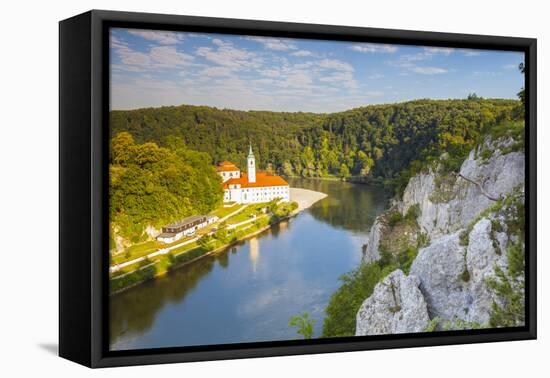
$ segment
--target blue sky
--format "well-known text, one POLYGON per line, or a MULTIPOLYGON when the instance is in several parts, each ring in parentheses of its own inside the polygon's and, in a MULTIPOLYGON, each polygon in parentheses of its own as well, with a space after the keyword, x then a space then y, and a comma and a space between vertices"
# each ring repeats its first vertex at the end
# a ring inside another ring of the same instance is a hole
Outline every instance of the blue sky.
POLYGON ((525 82, 517 67, 523 60, 523 53, 493 51, 311 40, 143 30, 115 28, 111 30, 111 109, 130 109, 184 104, 203 105, 244 110, 334 112, 372 104, 399 102, 421 98, 464 98, 473 91, 481 97, 501 98, 514 98, 525 82))

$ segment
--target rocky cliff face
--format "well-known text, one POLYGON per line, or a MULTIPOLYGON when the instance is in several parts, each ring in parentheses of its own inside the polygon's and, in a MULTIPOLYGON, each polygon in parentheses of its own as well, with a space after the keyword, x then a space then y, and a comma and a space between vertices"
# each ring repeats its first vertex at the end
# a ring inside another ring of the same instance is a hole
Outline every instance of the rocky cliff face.
POLYGON ((376 286, 372 294, 362 305, 357 314, 356 336, 416 332, 423 331, 429 320, 426 302, 419 288, 420 280, 415 276, 407 276, 400 270, 395 270, 376 286))
POLYGON ((479 213, 492 205, 494 201, 489 198, 486 194, 494 198, 502 198, 510 194, 519 186, 523 186, 525 174, 525 159, 523 151, 511 152, 503 154, 514 142, 511 138, 497 142, 487 141, 479 147, 471 151, 468 157, 464 162, 458 175, 449 174, 441 175, 431 170, 427 173, 418 175, 411 179, 403 194, 403 199, 400 203, 400 209, 404 214, 412 205, 420 204, 421 215, 418 219, 419 226, 433 238, 466 227, 479 213), (481 156, 487 150, 491 155, 489 159, 481 156), (478 183, 483 186, 484 194, 478 185, 466 180, 468 179, 478 183))
MULTIPOLYGON (((488 325, 492 302, 499 301, 487 284, 488 280, 495 276, 496 265, 505 270, 507 266, 506 249, 511 241, 516 242, 517 238, 510 224, 517 216, 518 206, 523 210, 523 197, 525 157, 521 150, 514 151, 515 141, 509 138, 495 141, 488 140, 469 154, 458 174, 441 173, 435 168, 412 177, 403 193, 402 200, 395 202, 391 210, 400 212, 404 216, 414 205, 420 209, 416 221, 419 233, 423 233, 430 244, 420 249, 410 268, 409 275, 394 272, 385 279, 364 302, 357 315, 356 329, 358 334, 413 332, 424 329, 431 319, 438 318, 452 325, 458 322, 482 325, 488 325), (391 277, 398 282, 399 293, 407 293, 406 298, 415 298, 401 302, 398 318, 387 311, 388 292, 386 280, 391 277), (419 316, 422 303, 426 303, 427 317, 419 316), (416 313, 417 322, 410 322, 405 314, 416 313), (421 298, 417 297, 413 287, 421 294, 421 298)), ((381 241, 390 235, 387 212, 378 218, 371 229, 363 260, 367 263, 379 260, 381 255, 381 241)))

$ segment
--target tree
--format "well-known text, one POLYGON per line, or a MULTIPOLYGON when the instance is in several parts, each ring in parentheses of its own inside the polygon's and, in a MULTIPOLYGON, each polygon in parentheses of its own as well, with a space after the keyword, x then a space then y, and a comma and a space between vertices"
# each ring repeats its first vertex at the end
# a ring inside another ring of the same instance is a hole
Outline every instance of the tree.
MULTIPOLYGON (((473 93, 468 100, 418 100, 395 104, 367 106, 333 114, 285 113, 259 111, 249 112, 188 105, 111 112, 110 129, 113 137, 122 132, 131 132, 136 144, 155 143, 159 148, 141 148, 140 162, 145 165, 149 164, 147 152, 164 155, 163 147, 172 152, 183 150, 209 154, 204 161, 207 166, 226 159, 245 167, 247 148, 250 137, 258 144, 257 165, 260 170, 266 170, 271 163, 274 171, 289 176, 300 175, 304 177, 334 175, 339 177, 341 165, 345 164, 353 175, 369 176, 396 188, 411 176, 410 166, 414 161, 425 163, 437 159, 445 151, 440 143, 441 137, 445 132, 454 137, 463 137, 464 144, 451 144, 460 160, 463 149, 478 143, 484 132, 493 127, 497 122, 522 120, 524 107, 520 101, 510 100, 484 99, 473 93), (364 159, 364 154, 374 161, 364 159)), ((120 148, 113 148, 112 163, 117 164, 132 158, 127 149, 119 144, 120 148)))
POLYGON ((282 170, 284 176, 290 177, 294 175, 292 164, 288 161, 286 161, 283 163, 282 170))
MULTIPOLYGON (((523 86, 520 91, 520 92, 517 94, 522 104, 525 105, 525 90, 523 86)), ((519 64, 518 69, 520 70, 521 74, 525 74, 525 66, 523 62, 519 64)))
POLYGON ((482 99, 482 97, 480 97, 475 93, 470 93, 469 95, 468 93, 467 99, 471 101, 477 101, 482 99))
POLYGON ((495 265, 495 277, 492 277, 487 280, 488 285, 500 299, 499 303, 493 299, 489 323, 493 327, 515 327, 524 325, 525 319, 525 285, 524 281, 525 269, 525 247, 521 241, 510 245, 507 250, 507 256, 508 266, 506 271, 502 270, 498 265, 495 265))
POLYGON ((220 225, 220 227, 215 231, 214 236, 217 240, 219 240, 222 244, 226 244, 229 240, 230 235, 228 230, 227 228, 220 225))
POLYGON ((342 163, 339 170, 339 176, 342 178, 346 178, 350 176, 350 172, 348 166, 344 163, 342 163))
POLYGON ((367 176, 370 172, 372 168, 374 165, 374 160, 364 152, 362 151, 358 151, 357 156, 356 162, 355 173, 356 173, 362 176, 367 176))
POLYGON ((301 315, 291 316, 289 320, 289 327, 297 327, 297 333, 303 336, 304 339, 311 339, 314 334, 314 326, 315 320, 311 319, 309 313, 305 312, 301 315))
POLYGON ((209 245, 212 240, 212 236, 208 234, 205 235, 198 239, 197 244, 204 249, 208 250, 209 249, 209 245))
POLYGON ((127 162, 131 159, 133 152, 134 145, 134 141, 133 137, 130 133, 126 132, 121 132, 111 139, 111 162, 115 164, 123 164, 127 162))
POLYGON ((218 207, 222 203, 223 193, 220 177, 210 163, 211 159, 207 154, 189 150, 183 145, 174 150, 164 147, 160 147, 155 143, 136 144, 132 135, 126 131, 114 136, 111 141, 111 153, 109 189, 110 193, 109 203, 111 230, 117 230, 117 235, 136 243, 145 240, 149 237, 144 231, 147 226, 160 227, 191 215, 205 214, 218 207))

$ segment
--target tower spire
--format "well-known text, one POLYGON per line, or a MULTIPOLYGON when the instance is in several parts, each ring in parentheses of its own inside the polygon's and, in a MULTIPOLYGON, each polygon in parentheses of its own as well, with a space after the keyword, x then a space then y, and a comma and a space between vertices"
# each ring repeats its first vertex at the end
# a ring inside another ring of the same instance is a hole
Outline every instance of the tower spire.
POLYGON ((248 157, 254 157, 254 154, 253 154, 251 142, 249 140, 249 152, 248 157))
POLYGON ((249 142, 249 153, 247 158, 247 162, 248 180, 251 184, 256 182, 256 173, 255 158, 252 149, 251 142, 249 142))

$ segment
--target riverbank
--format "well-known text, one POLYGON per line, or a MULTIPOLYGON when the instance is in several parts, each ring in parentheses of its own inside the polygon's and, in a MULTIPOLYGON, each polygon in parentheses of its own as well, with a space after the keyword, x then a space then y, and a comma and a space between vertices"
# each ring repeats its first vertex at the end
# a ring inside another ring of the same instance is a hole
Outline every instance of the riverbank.
POLYGON ((290 195, 291 201, 297 202, 298 207, 294 212, 298 213, 310 207, 317 202, 327 197, 327 194, 307 189, 298 188, 294 188, 290 187, 290 195))
POLYGON ((294 188, 290 188, 290 194, 291 202, 296 202, 297 206, 295 210, 284 216, 280 217, 270 217, 266 215, 258 218, 247 227, 236 232, 235 237, 229 242, 216 246, 212 249, 208 249, 203 246, 198 247, 194 249, 174 254, 167 251, 162 252, 159 260, 151 261, 146 256, 142 261, 143 265, 133 271, 127 272, 118 276, 111 277, 110 282, 110 295, 115 295, 152 279, 166 275, 171 270, 177 269, 195 262, 207 256, 210 256, 225 251, 229 248, 247 239, 249 239, 271 228, 272 226, 297 215, 301 212, 307 209, 317 202, 327 197, 327 194, 307 189, 294 188))

